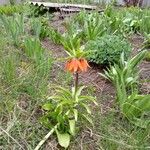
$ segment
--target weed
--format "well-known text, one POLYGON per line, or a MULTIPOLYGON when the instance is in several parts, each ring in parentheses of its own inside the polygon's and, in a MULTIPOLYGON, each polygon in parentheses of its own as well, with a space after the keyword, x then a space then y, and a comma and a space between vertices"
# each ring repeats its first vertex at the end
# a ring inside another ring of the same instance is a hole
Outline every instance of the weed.
POLYGON ((33 33, 33 35, 35 35, 39 40, 40 38, 43 39, 48 36, 48 32, 47 34, 48 30, 48 25, 47 21, 42 18, 34 18, 32 19, 31 20, 31 29, 33 33))
POLYGON ((17 77, 17 63, 16 59, 17 61, 17 56, 15 55, 9 55, 5 57, 4 57, 1 62, 0 65, 1 63, 2 73, 2 79, 8 83, 15 82, 15 80, 17 77))
POLYGON ((41 45, 40 41, 36 38, 26 38, 24 42, 24 50, 26 55, 31 59, 37 63, 39 63, 39 62, 41 59, 43 55, 44 51, 44 50, 41 45))
POLYGON ((0 15, 0 18, 2 21, 7 34, 11 37, 15 46, 19 46, 21 41, 20 40, 21 37, 24 33, 24 16, 22 13, 21 15, 17 14, 10 17, 5 16, 7 15, 0 15))

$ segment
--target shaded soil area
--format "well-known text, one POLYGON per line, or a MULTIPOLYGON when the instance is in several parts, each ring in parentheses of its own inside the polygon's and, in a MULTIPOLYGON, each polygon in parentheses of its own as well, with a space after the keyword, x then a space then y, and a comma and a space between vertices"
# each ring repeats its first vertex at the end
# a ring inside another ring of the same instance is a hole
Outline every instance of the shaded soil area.
MULTIPOLYGON (((150 94, 150 63, 149 61, 145 61, 145 59, 138 67, 138 68, 140 71, 140 90, 142 94, 150 94)), ((135 35, 136 36, 131 37, 130 41, 133 47, 134 47, 133 52, 133 56, 139 52, 142 46, 143 41, 144 41, 143 37, 135 35)))

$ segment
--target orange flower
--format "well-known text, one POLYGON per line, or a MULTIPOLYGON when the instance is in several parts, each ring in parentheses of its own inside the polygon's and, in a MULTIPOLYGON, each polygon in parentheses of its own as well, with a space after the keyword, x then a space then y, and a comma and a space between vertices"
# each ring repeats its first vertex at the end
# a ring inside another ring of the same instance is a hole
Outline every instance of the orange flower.
POLYGON ((70 71, 71 73, 80 72, 81 71, 82 72, 86 72, 88 68, 89 67, 90 67, 87 61, 88 60, 81 58, 83 59, 78 59, 74 58, 72 59, 68 61, 67 60, 66 67, 65 65, 66 70, 70 71))

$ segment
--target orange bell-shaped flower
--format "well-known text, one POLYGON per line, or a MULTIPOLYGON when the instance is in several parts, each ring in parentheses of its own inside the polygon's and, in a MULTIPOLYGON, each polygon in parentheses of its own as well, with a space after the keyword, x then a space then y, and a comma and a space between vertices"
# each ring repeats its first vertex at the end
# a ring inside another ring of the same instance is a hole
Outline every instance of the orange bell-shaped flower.
POLYGON ((67 60, 66 67, 65 65, 66 70, 70 71, 71 73, 80 72, 86 72, 89 67, 90 67, 86 59, 82 58, 80 59, 74 58, 72 59, 68 61, 67 60))

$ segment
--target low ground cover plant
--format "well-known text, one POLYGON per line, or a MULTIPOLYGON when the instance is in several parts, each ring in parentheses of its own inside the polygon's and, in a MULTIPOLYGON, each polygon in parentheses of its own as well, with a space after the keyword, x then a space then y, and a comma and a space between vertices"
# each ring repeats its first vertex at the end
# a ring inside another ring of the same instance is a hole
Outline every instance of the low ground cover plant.
POLYGON ((86 49, 91 51, 90 55, 89 56, 89 60, 92 62, 97 63, 95 64, 107 65, 115 63, 118 63, 120 58, 121 53, 124 52, 126 60, 130 54, 131 50, 131 46, 128 41, 123 38, 123 37, 115 35, 105 35, 101 37, 100 37, 95 40, 91 41, 89 41, 85 47, 86 47, 86 49))
POLYGON ((39 18, 32 18, 30 22, 31 22, 31 31, 33 34, 34 35, 38 38, 41 39, 39 38, 43 39, 47 37, 48 37, 49 33, 49 31, 48 20, 42 17, 37 17, 39 18))

